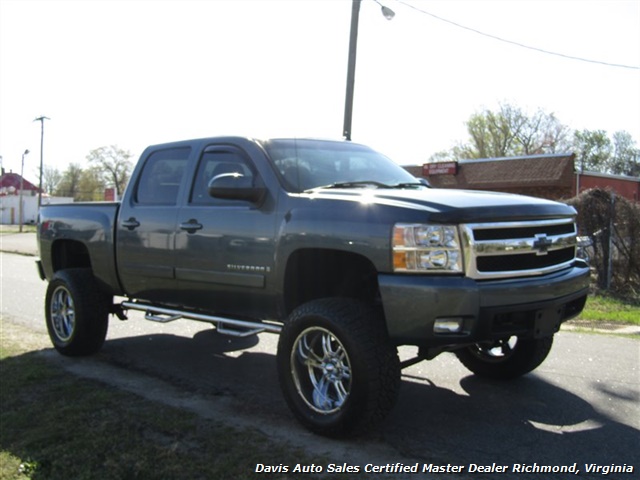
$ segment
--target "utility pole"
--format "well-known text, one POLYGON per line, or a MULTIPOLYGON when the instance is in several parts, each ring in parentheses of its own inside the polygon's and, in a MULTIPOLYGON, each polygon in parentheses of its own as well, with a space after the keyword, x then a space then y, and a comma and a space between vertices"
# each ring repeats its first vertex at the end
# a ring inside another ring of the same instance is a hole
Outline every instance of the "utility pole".
POLYGON ((21 233, 23 230, 24 217, 23 206, 23 200, 24 178, 24 157, 30 152, 27 148, 22 155, 21 168, 20 180, 19 203, 19 232, 21 233))
POLYGON ((41 122, 41 130, 40 153, 40 162, 39 181, 38 204, 38 213, 41 207, 42 199, 43 177, 43 149, 44 127, 44 120, 50 120, 50 118, 45 116, 40 116, 33 120, 41 122))
MULTIPOLYGON (((352 0, 352 10, 350 28, 347 76, 343 130, 343 138, 348 141, 351 141, 351 136, 355 78, 359 16, 361 0, 352 0)), ((381 6, 382 15, 389 21, 396 15, 391 9, 381 4, 378 0, 373 0, 381 6)))
POLYGON ((354 92, 355 74, 358 30, 360 6, 361 0, 352 0, 352 10, 350 30, 347 80, 345 102, 343 136, 346 141, 351 141, 351 130, 354 92))

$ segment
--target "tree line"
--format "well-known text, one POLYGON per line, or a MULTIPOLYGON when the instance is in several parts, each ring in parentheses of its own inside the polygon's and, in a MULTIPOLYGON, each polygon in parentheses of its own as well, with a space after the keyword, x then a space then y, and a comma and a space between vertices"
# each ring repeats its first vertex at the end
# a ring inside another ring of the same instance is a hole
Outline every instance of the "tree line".
POLYGON ((604 130, 573 130, 561 123, 555 115, 539 109, 532 113, 526 112, 519 107, 503 102, 496 110, 485 109, 471 115, 465 123, 469 137, 467 141, 458 143, 448 150, 439 152, 430 157, 429 162, 454 161, 465 159, 494 158, 571 152, 576 155, 576 166, 577 170, 632 176, 640 176, 640 151, 630 133, 623 131, 617 131, 611 136, 604 130))
POLYGON ((112 145, 98 148, 91 151, 86 157, 87 166, 83 167, 76 163, 72 163, 62 172, 55 168, 45 167, 43 171, 43 182, 45 191, 53 196, 64 197, 73 197, 75 201, 99 201, 104 200, 105 190, 109 188, 114 188, 118 198, 121 198, 133 168, 131 160, 131 153, 116 146, 112 145))
MULTIPOLYGON (((617 131, 610 136, 605 130, 573 130, 561 123, 553 113, 548 113, 541 109, 529 114, 519 107, 503 102, 496 110, 485 109, 472 114, 465 123, 469 137, 466 142, 460 142, 448 150, 436 153, 429 158, 429 162, 454 161, 465 159, 492 158, 572 152, 576 155, 576 166, 577 170, 633 176, 640 176, 640 151, 631 135, 625 131, 617 131)), ((120 199, 132 171, 131 153, 112 144, 92 150, 87 156, 87 167, 72 162, 63 173, 54 168, 46 167, 43 172, 44 191, 54 196, 73 197, 75 201, 103 201, 105 188, 114 188, 120 199)))

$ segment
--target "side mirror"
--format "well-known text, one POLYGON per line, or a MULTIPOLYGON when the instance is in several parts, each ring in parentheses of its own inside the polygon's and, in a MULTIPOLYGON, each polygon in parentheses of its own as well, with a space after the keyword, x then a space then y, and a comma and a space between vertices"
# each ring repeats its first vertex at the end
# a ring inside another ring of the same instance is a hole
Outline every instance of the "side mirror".
POLYGON ((252 185, 252 179, 246 177, 240 173, 226 173, 215 176, 208 182, 208 192, 211 197, 229 200, 240 200, 249 201, 256 204, 261 203, 266 194, 266 188, 262 187, 256 187, 252 185))

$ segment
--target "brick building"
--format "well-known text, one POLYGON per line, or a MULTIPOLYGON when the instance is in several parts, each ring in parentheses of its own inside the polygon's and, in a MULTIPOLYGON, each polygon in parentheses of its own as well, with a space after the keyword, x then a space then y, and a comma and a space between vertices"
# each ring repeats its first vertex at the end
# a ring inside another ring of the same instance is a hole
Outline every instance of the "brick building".
POLYGON ((530 156, 464 160, 454 162, 427 164, 421 166, 405 167, 415 176, 425 178, 435 187, 444 188, 455 188, 515 193, 556 200, 565 200, 575 196, 577 190, 582 191, 592 188, 609 188, 621 196, 633 201, 640 201, 640 178, 609 175, 590 172, 576 173, 575 168, 575 154, 559 154, 537 155, 530 156))
POLYGON ((576 182, 580 192, 590 189, 597 188, 609 188, 615 192, 619 196, 636 202, 640 202, 640 178, 624 176, 604 174, 592 172, 585 172, 581 174, 576 173, 576 182))

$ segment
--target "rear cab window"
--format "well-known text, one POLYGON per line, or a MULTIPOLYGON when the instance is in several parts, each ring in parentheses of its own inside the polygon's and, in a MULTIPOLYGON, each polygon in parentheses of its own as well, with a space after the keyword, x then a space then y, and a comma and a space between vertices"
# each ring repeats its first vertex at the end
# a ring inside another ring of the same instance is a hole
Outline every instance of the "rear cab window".
POLYGON ((177 147, 153 152, 147 159, 140 176, 134 196, 134 202, 140 205, 176 205, 180 188, 187 169, 188 158, 191 152, 191 147, 177 147))

